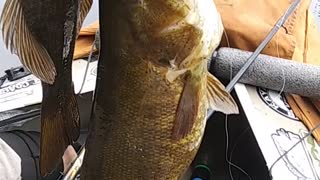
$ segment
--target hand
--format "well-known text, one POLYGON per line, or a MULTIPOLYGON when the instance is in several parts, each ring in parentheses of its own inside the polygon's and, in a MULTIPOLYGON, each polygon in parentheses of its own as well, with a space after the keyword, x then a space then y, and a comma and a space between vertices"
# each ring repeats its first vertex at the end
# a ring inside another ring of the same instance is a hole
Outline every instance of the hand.
POLYGON ((64 171, 63 173, 66 173, 67 171, 70 167, 73 161, 76 159, 77 155, 76 151, 74 150, 73 146, 69 145, 65 151, 63 157, 62 156, 63 161, 64 171))

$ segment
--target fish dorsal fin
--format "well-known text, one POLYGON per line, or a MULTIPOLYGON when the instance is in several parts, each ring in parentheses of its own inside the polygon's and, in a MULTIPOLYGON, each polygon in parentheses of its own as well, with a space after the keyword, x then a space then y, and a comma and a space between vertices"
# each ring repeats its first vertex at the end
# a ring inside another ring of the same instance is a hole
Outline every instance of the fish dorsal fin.
POLYGON ((7 0, 4 6, 0 21, 2 25, 2 34, 6 47, 10 49, 11 53, 15 53, 19 58, 22 64, 39 79, 46 83, 51 84, 53 83, 56 75, 56 70, 53 62, 46 49, 34 38, 32 34, 29 30, 24 16, 23 9, 22 5, 19 0, 7 0))
POLYGON ((187 72, 186 75, 185 82, 182 94, 180 97, 179 103, 177 108, 176 115, 173 127, 172 136, 173 141, 177 141, 187 136, 191 131, 193 127, 196 117, 197 119, 200 100, 199 92, 200 90, 200 86, 199 88, 200 83, 193 80, 190 73, 187 72))
POLYGON ((207 97, 209 108, 214 110, 217 111, 222 112, 226 114, 238 114, 239 112, 238 107, 236 103, 232 97, 226 90, 223 84, 216 78, 208 72, 207 75, 207 97))
POLYGON ((80 0, 80 9, 78 21, 77 26, 77 37, 79 33, 83 23, 86 17, 90 10, 93 3, 93 0, 80 0))

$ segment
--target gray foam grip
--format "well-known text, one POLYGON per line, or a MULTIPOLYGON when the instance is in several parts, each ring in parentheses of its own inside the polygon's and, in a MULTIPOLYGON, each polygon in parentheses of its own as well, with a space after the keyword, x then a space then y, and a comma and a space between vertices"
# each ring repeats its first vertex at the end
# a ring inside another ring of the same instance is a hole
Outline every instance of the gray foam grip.
MULTIPOLYGON (((320 97, 320 66, 316 66, 297 62, 265 55, 259 55, 240 80, 241 83, 243 83, 279 91, 283 88, 283 91, 288 93, 301 95, 308 97, 320 97)), ((211 69, 216 77, 226 79, 230 79, 231 67, 233 76, 237 73, 247 60, 252 53, 250 52, 229 48, 220 48, 211 63, 211 69)))

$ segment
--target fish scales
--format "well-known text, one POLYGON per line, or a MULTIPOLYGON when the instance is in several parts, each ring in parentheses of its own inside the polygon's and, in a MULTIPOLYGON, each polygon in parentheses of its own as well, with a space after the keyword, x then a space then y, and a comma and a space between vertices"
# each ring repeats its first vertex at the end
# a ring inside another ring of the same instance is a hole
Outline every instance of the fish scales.
MULTIPOLYGON (((119 179, 157 179, 157 177, 166 177, 162 179, 176 179, 181 172, 181 169, 186 169, 191 162, 197 150, 198 144, 204 130, 205 108, 200 106, 201 114, 198 118, 203 121, 196 121, 195 127, 189 136, 177 143, 172 143, 171 138, 172 129, 177 104, 178 104, 183 85, 170 85, 164 84, 157 87, 148 84, 154 84, 159 81, 156 73, 148 72, 148 76, 146 76, 145 68, 147 68, 147 64, 144 66, 139 65, 135 71, 135 58, 133 58, 127 69, 123 68, 124 71, 119 73, 126 73, 128 76, 119 77, 118 82, 126 84, 126 87, 120 86, 116 87, 108 86, 108 88, 112 88, 115 92, 113 100, 109 100, 111 104, 118 107, 103 110, 100 106, 105 106, 108 101, 106 98, 97 99, 97 107, 94 113, 98 117, 94 119, 99 126, 90 136, 94 136, 90 143, 94 144, 96 150, 90 149, 90 144, 88 144, 87 154, 91 151, 96 155, 94 159, 86 159, 84 163, 90 163, 89 160, 96 164, 103 163, 99 169, 99 165, 83 168, 89 168, 88 173, 91 174, 101 173, 107 175, 101 179, 121 178, 119 179), (139 82, 131 80, 130 76, 141 77, 139 82), (147 175, 146 170, 151 171, 147 175), (141 88, 146 90, 141 92, 141 88), (117 174, 118 170, 122 174, 117 174), (171 173, 166 175, 162 173, 171 173), (153 73, 155 74, 152 78, 153 73)), ((122 65, 128 62, 123 61, 122 65)), ((80 176, 86 179, 86 176, 80 176)))
POLYGON ((7 0, 4 6, 1 18, 2 31, 5 44, 11 51, 17 55, 24 66, 32 72, 35 76, 41 80, 43 97, 42 101, 41 116, 40 161, 40 170, 41 176, 45 176, 51 173, 61 162, 63 153, 68 145, 73 143, 79 137, 79 114, 72 81, 71 70, 74 47, 77 31, 89 10, 93 0, 81 0, 81 6, 79 0, 44 0, 40 1, 34 0, 7 0))
MULTIPOLYGON (((100 31, 101 47, 98 67, 97 82, 91 128, 86 144, 86 151, 82 168, 81 179, 119 179, 123 180, 130 179, 179 179, 187 169, 195 156, 201 142, 206 122, 206 112, 209 107, 214 108, 229 114, 238 112, 236 104, 218 80, 207 72, 207 60, 220 41, 222 32, 214 29, 209 31, 212 35, 208 35, 201 19, 205 20, 194 3, 200 1, 166 0, 137 0, 133 1, 115 0, 104 1, 100 0, 100 31), (206 41, 202 37, 211 37, 210 41, 206 41)), ((202 0, 208 7, 210 11, 215 12, 215 7, 212 0, 202 0)), ((221 28, 221 20, 217 18, 217 29, 221 28)), ((218 15, 212 13, 213 18, 218 15)))

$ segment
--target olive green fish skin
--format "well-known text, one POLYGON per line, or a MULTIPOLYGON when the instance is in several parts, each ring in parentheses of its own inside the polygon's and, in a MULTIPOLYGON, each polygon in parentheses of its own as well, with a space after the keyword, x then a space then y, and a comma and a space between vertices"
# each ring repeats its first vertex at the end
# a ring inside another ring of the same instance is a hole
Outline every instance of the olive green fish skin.
MULTIPOLYGON (((198 108, 200 112, 193 129, 189 136, 178 142, 171 141, 172 128, 175 117, 177 106, 182 89, 182 84, 167 85, 163 82, 159 83, 159 76, 154 72, 145 73, 146 64, 137 65, 132 57, 132 63, 127 64, 127 68, 121 68, 120 73, 128 74, 125 76, 120 76, 118 80, 119 84, 127 84, 124 86, 108 86, 108 88, 113 89, 108 95, 100 96, 96 100, 94 115, 94 128, 90 135, 87 145, 86 157, 83 167, 86 171, 81 175, 81 179, 177 179, 187 168, 193 159, 196 153, 202 137, 205 124, 205 109, 204 104, 198 108), (141 77, 138 81, 127 77, 132 76, 141 77), (145 88, 145 92, 140 90, 145 88)), ((100 86, 96 92, 101 92, 100 86)), ((123 61, 123 65, 127 62, 123 61)), ((107 67, 105 72, 109 70, 107 67)))
MULTIPOLYGON (((121 180, 158 179, 178 179, 182 176, 189 166, 197 152, 202 138, 206 120, 206 111, 208 107, 206 103, 207 71, 207 59, 211 54, 200 54, 200 49, 194 48, 197 44, 201 44, 200 38, 202 34, 202 29, 186 24, 183 28, 171 33, 164 32, 163 29, 182 19, 187 15, 189 7, 183 1, 147 0, 142 1, 100 0, 100 32, 101 46, 97 82, 93 112, 93 120, 86 146, 86 151, 80 179, 89 180, 97 179, 102 180, 117 179, 121 180), (183 138, 173 139, 172 135, 178 106, 187 80, 192 86, 197 89, 196 98, 199 102, 194 119, 194 123, 189 133, 183 138), (170 69, 185 71, 171 80, 170 69), (184 61, 194 49, 196 52, 189 62, 184 61), (173 64, 169 61, 175 59, 173 64), (163 7, 158 9, 153 7, 163 7)), ((208 51, 213 51, 216 46, 212 45, 208 51)))
POLYGON ((3 9, 1 13, 0 22, 3 38, 6 46, 10 51, 18 56, 22 64, 38 78, 41 80, 43 97, 42 101, 41 118, 41 136, 39 165, 41 176, 49 175, 59 164, 62 160, 62 156, 67 146, 77 140, 79 133, 79 114, 72 79, 72 66, 73 54, 77 32, 92 4, 92 0, 6 0, 3 9))

